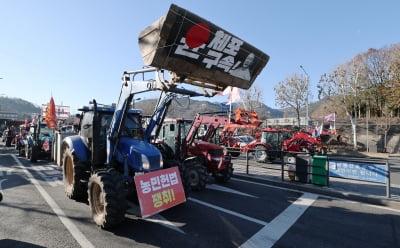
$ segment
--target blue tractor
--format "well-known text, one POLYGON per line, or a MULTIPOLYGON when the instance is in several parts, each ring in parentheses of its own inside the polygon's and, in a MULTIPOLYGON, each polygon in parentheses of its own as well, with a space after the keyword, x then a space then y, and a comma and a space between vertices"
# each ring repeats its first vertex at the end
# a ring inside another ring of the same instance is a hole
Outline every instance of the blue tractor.
POLYGON ((71 199, 82 200, 88 199, 93 218, 97 225, 103 228, 109 228, 121 222, 124 218, 128 198, 134 201, 138 201, 134 180, 134 175, 160 170, 178 165, 185 193, 190 189, 189 175, 185 171, 185 167, 177 160, 163 158, 162 154, 165 154, 161 146, 151 143, 157 126, 162 123, 172 99, 178 94, 189 96, 198 96, 203 94, 170 85, 166 88, 166 81, 157 75, 164 73, 155 68, 148 68, 136 71, 124 72, 122 88, 119 100, 115 107, 100 105, 94 99, 90 105, 80 108, 80 115, 79 134, 70 136, 63 139, 60 149, 62 156, 61 165, 63 169, 63 181, 66 195, 71 199), (143 111, 136 109, 132 109, 132 102, 134 95, 155 90, 161 91, 161 95, 149 122, 144 126, 143 111), (156 72, 156 80, 133 81, 136 74, 145 74, 149 72, 156 72))

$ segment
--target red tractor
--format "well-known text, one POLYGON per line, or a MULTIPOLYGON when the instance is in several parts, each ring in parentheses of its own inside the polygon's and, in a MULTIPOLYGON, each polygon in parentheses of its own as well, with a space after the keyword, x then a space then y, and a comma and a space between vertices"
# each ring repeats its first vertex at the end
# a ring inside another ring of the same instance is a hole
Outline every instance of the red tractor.
POLYGON ((282 145, 282 150, 284 151, 295 152, 304 152, 314 154, 312 153, 326 154, 327 152, 327 146, 321 142, 321 140, 313 137, 308 133, 301 131, 294 133, 293 136, 289 139, 285 140, 282 145))
POLYGON ((216 144, 209 142, 212 132, 221 124, 213 117, 198 114, 193 120, 185 119, 166 119, 163 123, 158 137, 162 140, 158 142, 169 147, 174 156, 183 162, 190 175, 191 186, 192 190, 200 191, 205 188, 208 176, 210 172, 217 182, 227 182, 231 177, 233 173, 233 167, 230 156, 224 154, 224 148, 216 144))
POLYGON ((301 131, 294 133, 292 130, 284 129, 264 128, 258 138, 249 144, 244 148, 248 150, 254 149, 254 155, 257 162, 271 162, 275 159, 282 158, 282 152, 288 152, 297 153, 302 152, 311 153, 320 153, 325 154, 328 148, 318 139, 314 138, 309 134, 305 132, 301 131))
POLYGON ((293 132, 291 130, 285 129, 263 128, 261 132, 256 135, 256 139, 243 148, 246 151, 254 150, 254 155, 257 162, 271 162, 275 159, 281 157, 282 153, 282 143, 286 140, 291 137, 293 132))

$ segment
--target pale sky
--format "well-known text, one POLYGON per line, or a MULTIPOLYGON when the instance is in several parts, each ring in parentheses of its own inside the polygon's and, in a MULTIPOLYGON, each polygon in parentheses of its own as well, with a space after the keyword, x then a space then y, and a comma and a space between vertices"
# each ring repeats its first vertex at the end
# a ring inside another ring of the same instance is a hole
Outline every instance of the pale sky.
MULTIPOLYGON (((246 1, 226 0, 205 0, 201 1, 179 0, 173 2, 162 0, 148 0, 144 1, 126 0, 107 1, 103 0, 73 0, 65 1, 35 0, 2 0, 0 4, 0 79, 0 95, 21 98, 38 105, 45 104, 53 97, 56 104, 71 106, 71 112, 95 98, 99 103, 109 104, 117 101, 120 92, 121 76, 123 71, 141 69, 143 63, 138 44, 138 36, 141 31, 167 12, 171 3, 186 9, 217 25, 261 50, 270 56, 270 61, 253 84, 263 90, 264 104, 276 109, 274 87, 281 81, 295 73, 302 74, 301 64, 311 78, 311 91, 316 91, 316 85, 323 73, 329 73, 337 65, 345 63, 357 54, 365 52, 370 48, 380 48, 400 42, 400 33, 398 29, 398 12, 400 8, 400 0, 363 1, 339 0, 332 1, 310 0, 250 0, 246 1)), ((226 97, 217 96, 209 99, 212 103, 226 101, 226 97)), ((316 101, 316 92, 313 97, 312 101, 316 101)))

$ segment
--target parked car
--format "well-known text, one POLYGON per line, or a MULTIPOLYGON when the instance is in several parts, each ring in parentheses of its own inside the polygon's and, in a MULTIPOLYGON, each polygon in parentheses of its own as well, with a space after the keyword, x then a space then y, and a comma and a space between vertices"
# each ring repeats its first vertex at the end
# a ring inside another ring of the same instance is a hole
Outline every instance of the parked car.
POLYGON ((253 141, 254 139, 254 137, 249 135, 244 135, 242 136, 235 136, 233 137, 237 139, 237 142, 240 148, 241 148, 246 145, 253 141))

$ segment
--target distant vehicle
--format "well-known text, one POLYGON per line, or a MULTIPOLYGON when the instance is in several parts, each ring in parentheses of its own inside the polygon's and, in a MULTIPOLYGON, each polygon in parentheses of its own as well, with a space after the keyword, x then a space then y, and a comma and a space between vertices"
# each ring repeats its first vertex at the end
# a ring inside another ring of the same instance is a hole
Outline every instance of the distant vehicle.
POLYGON ((241 136, 232 136, 236 139, 237 139, 238 144, 240 148, 241 148, 246 145, 253 141, 254 139, 254 137, 249 135, 245 135, 241 136))
POLYGON ((27 144, 27 138, 29 130, 29 126, 27 126, 24 124, 19 126, 20 130, 19 134, 15 136, 15 148, 18 152, 19 156, 25 156, 25 148, 27 144))
POLYGON ((61 132, 64 133, 76 133, 76 131, 74 125, 66 125, 61 127, 61 132))
POLYGON ((27 138, 27 143, 25 147, 25 153, 27 158, 32 162, 37 162, 38 159, 42 159, 51 160, 51 154, 54 132, 54 131, 47 126, 45 122, 42 122, 30 127, 29 134, 27 138))
POLYGON ((246 145, 246 149, 254 149, 254 155, 257 162, 271 162, 275 159, 282 158, 283 152, 290 152, 294 154, 302 152, 309 153, 313 154, 314 153, 326 154, 327 148, 322 142, 318 139, 313 138, 310 134, 301 131, 297 132, 293 132, 292 130, 284 129, 264 128, 261 133, 261 136, 253 141, 246 145))
POLYGON ((15 145, 15 132, 12 130, 6 130, 4 136, 6 144, 4 144, 8 147, 11 147, 14 143, 15 145))
POLYGON ((261 132, 255 137, 258 137, 242 148, 247 151, 250 150, 254 150, 254 155, 257 162, 272 162, 276 158, 280 158, 282 153, 282 144, 284 140, 288 139, 293 135, 293 131, 286 129, 263 128, 261 132))

